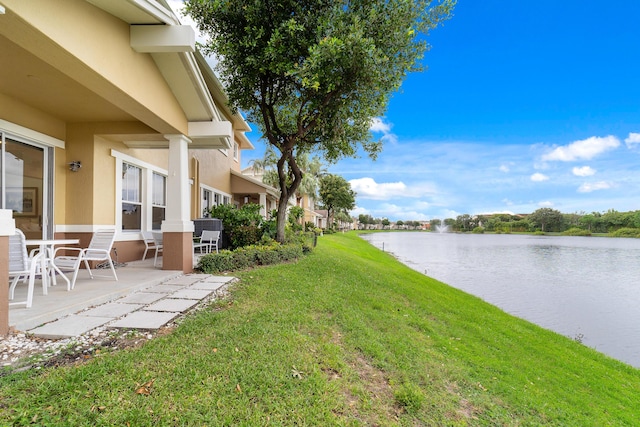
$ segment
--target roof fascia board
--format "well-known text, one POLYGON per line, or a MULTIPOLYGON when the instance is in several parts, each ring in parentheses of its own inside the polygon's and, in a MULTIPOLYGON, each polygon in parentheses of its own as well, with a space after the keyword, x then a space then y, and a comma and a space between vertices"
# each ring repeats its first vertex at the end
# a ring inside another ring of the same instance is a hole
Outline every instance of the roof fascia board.
POLYGON ((195 31, 190 25, 130 25, 130 43, 132 48, 137 52, 150 53, 195 52, 195 31))
POLYGON ((234 122, 236 130, 245 131, 251 131, 251 127, 239 113, 234 114, 229 106, 229 99, 220 81, 213 71, 200 51, 197 51, 193 54, 199 68, 203 74, 206 82, 211 82, 207 86, 217 104, 216 104, 227 116, 231 117, 234 122))
POLYGON ((163 2, 151 0, 85 0, 88 2, 130 24, 143 23, 163 23, 169 25, 179 25, 180 23, 177 17, 169 7, 163 2), (147 15, 149 19, 145 19, 141 23, 141 18, 140 11, 143 15, 147 15))
POLYGON ((243 174, 235 170, 231 169, 230 171, 231 175, 235 176, 246 181, 256 185, 265 189, 267 193, 277 196, 279 195, 279 190, 269 185, 268 185, 261 181, 251 177, 243 174))

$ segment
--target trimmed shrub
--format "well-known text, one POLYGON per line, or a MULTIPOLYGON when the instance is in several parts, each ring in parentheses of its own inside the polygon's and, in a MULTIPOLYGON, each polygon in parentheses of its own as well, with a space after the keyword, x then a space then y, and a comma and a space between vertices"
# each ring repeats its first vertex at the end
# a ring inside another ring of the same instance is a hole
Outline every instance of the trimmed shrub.
POLYGON ((259 265, 269 265, 279 263, 280 259, 276 244, 272 246, 265 246, 259 247, 256 253, 256 259, 259 265))
POLYGON ((252 245, 237 249, 233 251, 223 250, 218 253, 207 254, 201 258, 198 264, 197 269, 209 274, 213 274, 251 268, 260 265, 268 265, 295 260, 300 258, 306 253, 311 251, 310 247, 305 250, 304 246, 300 244, 292 244, 280 245, 276 243, 264 246, 258 246, 252 245))
POLYGON ((232 271, 234 268, 234 261, 233 263, 234 253, 228 250, 222 250, 217 253, 208 254, 200 258, 197 269, 209 274, 222 272, 225 271, 232 271))
POLYGON ((472 233, 477 234, 483 234, 485 231, 483 227, 475 227, 472 231, 472 233))
POLYGON ((257 244, 262 237, 262 230, 258 227, 253 225, 237 226, 230 234, 231 241, 232 247, 237 248, 257 244))
POLYGON ((638 238, 640 238, 640 229, 634 228, 621 228, 617 230, 608 234, 609 237, 638 238))
POLYGON ((568 236, 590 236, 592 235, 590 231, 589 230, 585 230, 577 227, 573 227, 563 232, 562 234, 568 236))

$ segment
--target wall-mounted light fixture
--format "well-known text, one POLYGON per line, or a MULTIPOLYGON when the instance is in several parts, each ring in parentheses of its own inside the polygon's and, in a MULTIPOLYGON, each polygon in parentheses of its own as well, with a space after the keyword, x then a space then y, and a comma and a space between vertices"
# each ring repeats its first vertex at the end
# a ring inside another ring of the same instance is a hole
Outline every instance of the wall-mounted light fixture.
POLYGON ((80 171, 78 170, 82 167, 81 162, 82 161, 73 161, 69 163, 68 163, 70 171, 75 172, 80 171))

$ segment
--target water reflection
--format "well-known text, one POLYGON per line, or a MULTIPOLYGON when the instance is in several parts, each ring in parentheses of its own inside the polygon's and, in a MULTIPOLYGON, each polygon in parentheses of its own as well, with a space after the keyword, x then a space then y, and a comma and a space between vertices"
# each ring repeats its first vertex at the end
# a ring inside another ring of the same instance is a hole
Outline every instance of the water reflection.
POLYGON ((640 239, 619 239, 588 237, 567 237, 512 235, 490 235, 419 233, 379 233, 363 236, 372 244, 394 254, 402 262, 417 270, 446 283, 475 295, 515 315, 572 338, 581 338, 584 344, 634 366, 640 367, 640 290, 637 284, 640 271, 640 239))

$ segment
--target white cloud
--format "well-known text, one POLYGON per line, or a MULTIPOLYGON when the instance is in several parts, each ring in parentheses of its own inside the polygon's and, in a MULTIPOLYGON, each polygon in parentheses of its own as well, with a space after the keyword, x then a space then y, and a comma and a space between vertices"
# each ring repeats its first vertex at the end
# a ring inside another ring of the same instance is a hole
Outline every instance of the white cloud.
POLYGON ((349 181, 353 190, 357 193, 357 197, 367 199, 384 200, 404 194, 407 187, 403 182, 381 183, 377 183, 374 179, 367 177, 349 181))
POLYGON ((599 190, 604 190, 609 189, 613 186, 611 183, 604 181, 598 181, 600 182, 589 183, 585 183, 580 186, 577 191, 581 193, 588 193, 599 190))
POLYGON ((383 119, 378 117, 376 117, 372 119, 370 129, 371 132, 377 132, 386 133, 390 132, 391 128, 391 125, 383 121, 383 119))
POLYGON ((576 141, 568 145, 557 147, 548 153, 542 156, 542 161, 566 161, 589 160, 606 151, 617 148, 620 144, 619 139, 611 135, 606 137, 593 137, 583 140, 576 141))
POLYGON ((504 164, 499 167, 499 170, 506 173, 510 171, 510 169, 508 165, 504 164))
POLYGON ((417 210, 412 206, 401 206, 393 204, 381 203, 375 211, 376 213, 375 217, 397 218, 403 220, 419 220, 421 221, 429 219, 429 216, 424 213, 417 210))
POLYGON ((594 175, 597 171, 588 166, 584 166, 582 167, 575 167, 572 169, 572 173, 577 176, 583 177, 590 176, 594 175))
POLYGON ((549 177, 541 173, 533 173, 535 174, 531 175, 530 180, 536 182, 541 182, 545 181, 549 179, 549 177))
MULTIPOLYGON (((433 184, 428 182, 412 182, 409 186, 402 181, 382 183, 375 182, 374 178, 368 177, 354 179, 349 181, 353 190, 357 193, 357 198, 376 200, 403 199, 410 198, 414 199, 436 194, 437 192, 433 184)), ((425 207, 417 205, 415 209, 422 209, 425 207)))
POLYGON ((539 202, 538 205, 540 207, 552 207, 554 206, 553 202, 549 201, 541 201, 543 202, 539 202))
POLYGON ((350 211, 350 215, 353 217, 357 217, 361 214, 365 215, 369 215, 370 213, 370 211, 363 207, 357 206, 352 210, 350 211))
POLYGON ((376 133, 382 133, 383 135, 381 138, 382 141, 388 143, 396 144, 398 141, 397 135, 391 132, 392 124, 384 121, 383 118, 377 117, 372 119, 370 127, 370 131, 376 133))
POLYGON ((640 133, 629 133, 629 136, 624 140, 626 144, 627 147, 631 149, 640 144, 640 133))

